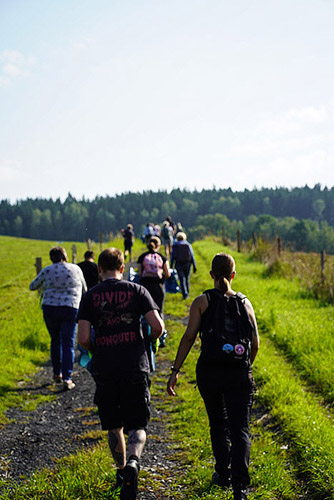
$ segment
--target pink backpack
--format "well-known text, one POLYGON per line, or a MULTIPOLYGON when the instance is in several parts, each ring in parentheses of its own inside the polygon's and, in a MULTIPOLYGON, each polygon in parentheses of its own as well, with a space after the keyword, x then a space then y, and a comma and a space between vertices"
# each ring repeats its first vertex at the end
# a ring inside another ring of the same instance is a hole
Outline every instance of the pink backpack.
POLYGON ((162 279, 163 275, 163 260, 161 256, 157 253, 148 253, 144 258, 142 264, 142 277, 156 277, 162 279))

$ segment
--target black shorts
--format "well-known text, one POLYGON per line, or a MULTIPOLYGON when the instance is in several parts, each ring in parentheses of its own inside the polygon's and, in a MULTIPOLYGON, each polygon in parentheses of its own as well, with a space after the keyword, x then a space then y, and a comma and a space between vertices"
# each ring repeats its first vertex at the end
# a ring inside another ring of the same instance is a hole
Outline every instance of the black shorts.
POLYGON ((147 372, 133 372, 119 374, 109 380, 102 381, 100 380, 96 381, 96 389, 94 401, 98 408, 98 412, 103 430, 110 430, 124 427, 124 432, 127 433, 131 430, 136 429, 147 429, 150 416, 150 381, 147 372))

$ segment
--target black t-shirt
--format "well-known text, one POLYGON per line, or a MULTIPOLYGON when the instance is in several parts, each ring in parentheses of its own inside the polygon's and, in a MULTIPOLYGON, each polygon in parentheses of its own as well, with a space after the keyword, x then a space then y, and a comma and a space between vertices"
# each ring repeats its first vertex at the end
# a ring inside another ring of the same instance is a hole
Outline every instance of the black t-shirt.
POLYGON ((99 280, 98 267, 96 263, 91 261, 84 261, 79 263, 78 264, 78 265, 81 269, 83 273, 87 286, 88 290, 89 289, 98 284, 99 280))
POLYGON ((82 299, 79 310, 78 319, 87 320, 94 326, 96 336, 92 362, 93 374, 96 379, 107 379, 116 373, 128 371, 150 371, 149 364, 145 348, 140 320, 141 316, 152 310, 158 310, 158 308, 147 290, 142 286, 128 281, 115 279, 108 279, 87 292, 82 299))
POLYGON ((123 234, 124 240, 128 243, 132 242, 134 236, 134 232, 131 230, 127 228, 128 229, 125 229, 123 234))

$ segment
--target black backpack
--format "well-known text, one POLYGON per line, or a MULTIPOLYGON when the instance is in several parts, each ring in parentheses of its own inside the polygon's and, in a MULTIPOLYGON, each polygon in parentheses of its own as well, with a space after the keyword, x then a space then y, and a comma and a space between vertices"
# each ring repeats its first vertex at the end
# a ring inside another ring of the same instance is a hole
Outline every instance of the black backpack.
POLYGON ((188 263, 192 261, 192 258, 190 248, 188 244, 186 243, 176 243, 175 246, 175 258, 176 262, 183 263, 188 263))
POLYGON ((203 357, 214 360, 221 360, 224 364, 238 366, 250 366, 250 359, 253 327, 244 303, 245 295, 238 293, 234 296, 226 297, 223 292, 216 289, 205 290, 209 305, 202 317, 200 335, 202 344, 201 349, 203 357))

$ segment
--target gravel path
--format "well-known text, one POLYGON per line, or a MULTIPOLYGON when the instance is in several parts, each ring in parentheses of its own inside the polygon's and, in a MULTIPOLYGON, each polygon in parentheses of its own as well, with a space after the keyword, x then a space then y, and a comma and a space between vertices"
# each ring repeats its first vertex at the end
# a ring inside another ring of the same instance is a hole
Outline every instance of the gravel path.
MULTIPOLYGON (((55 460, 74 453, 80 448, 90 447, 97 443, 96 439, 84 437, 89 423, 89 431, 99 430, 100 426, 93 402, 94 382, 88 371, 75 364, 75 370, 72 377, 77 386, 71 391, 63 391, 62 384, 50 384, 52 373, 51 364, 44 366, 30 384, 20 388, 21 392, 50 394, 50 391, 56 395, 55 401, 43 404, 34 411, 29 412, 23 411, 18 408, 12 408, 7 411, 6 416, 13 421, 1 429, 0 450, 0 478, 21 481, 23 476, 30 476, 34 471, 47 467, 52 468, 55 464, 55 460)), ((169 483, 173 482, 177 467, 176 463, 168 459, 171 449, 163 422, 163 414, 156 407, 158 401, 152 399, 152 418, 150 424, 147 441, 141 461, 141 469, 149 472, 151 478, 154 477, 154 490, 148 487, 144 490, 140 479, 139 486, 138 500, 171 500, 167 492, 169 483)), ((158 362, 157 370, 161 372, 165 369, 163 361, 158 362)))

